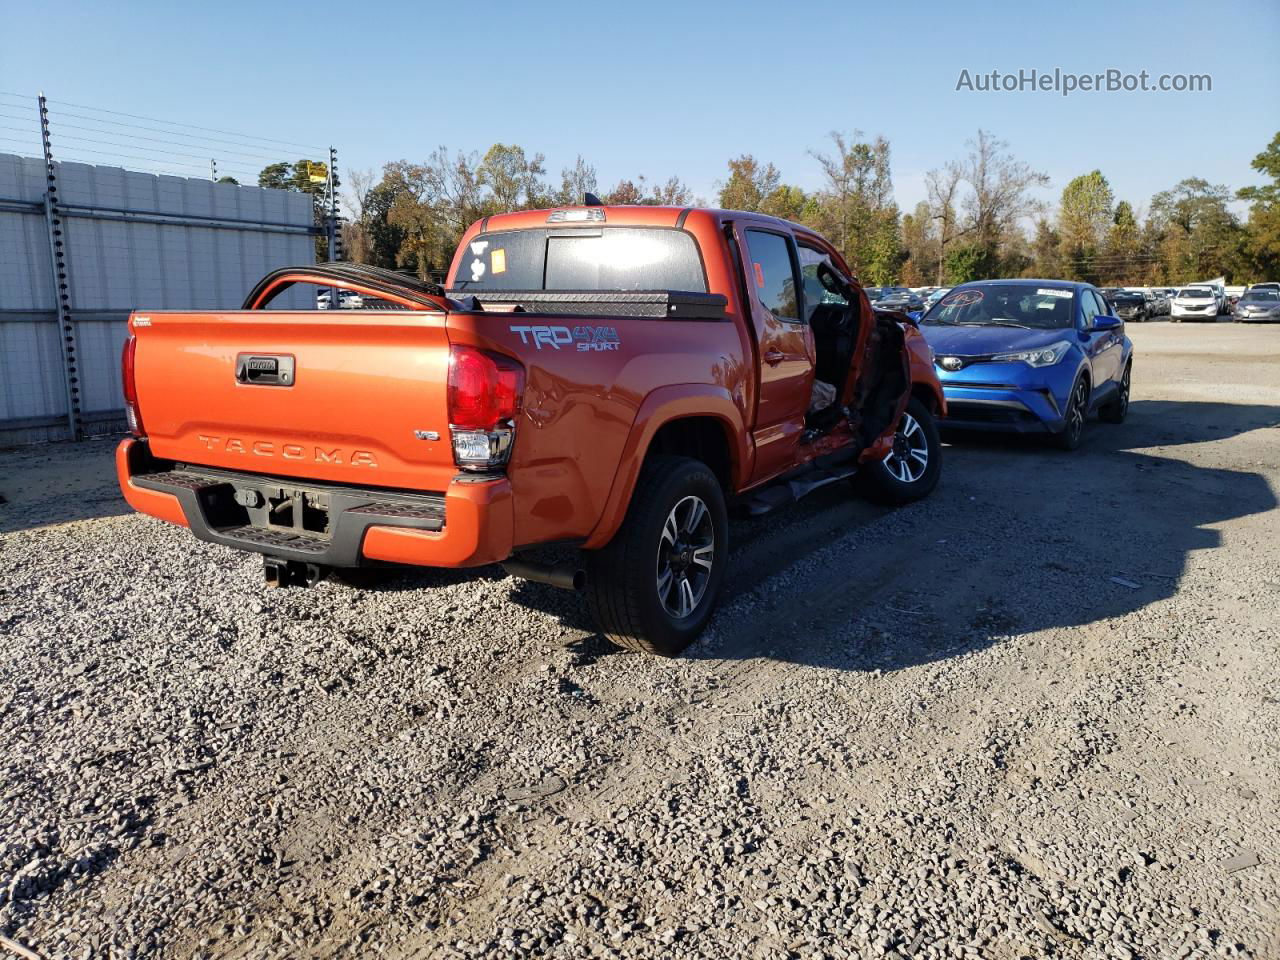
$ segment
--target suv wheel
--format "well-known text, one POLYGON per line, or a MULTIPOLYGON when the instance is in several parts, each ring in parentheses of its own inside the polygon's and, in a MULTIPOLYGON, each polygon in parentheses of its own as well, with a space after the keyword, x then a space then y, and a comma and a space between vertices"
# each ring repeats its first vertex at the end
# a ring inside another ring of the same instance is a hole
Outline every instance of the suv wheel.
POLYGON ((728 526, 724 495, 717 478, 705 464, 690 458, 660 455, 649 458, 643 469, 622 528, 606 547, 588 554, 587 600, 597 624, 608 638, 625 649, 668 656, 680 653, 701 631, 710 617, 722 585, 727 560, 728 526))
POLYGON ((926 497, 937 485, 941 468, 941 442, 935 419, 927 406, 913 396, 903 414, 895 434, 893 447, 881 461, 864 466, 859 475, 864 493, 874 501, 890 505, 900 505, 926 497))
POLYGON ((1119 385, 1119 391, 1116 398, 1099 409, 1099 418, 1105 422, 1115 424, 1123 423, 1129 406, 1131 371, 1131 362, 1126 367, 1119 385))
POLYGON ((1069 451, 1077 449, 1081 442, 1085 423, 1088 415, 1090 391, 1088 381, 1082 376, 1077 378, 1068 401, 1064 427, 1054 438, 1056 443, 1061 449, 1069 451))

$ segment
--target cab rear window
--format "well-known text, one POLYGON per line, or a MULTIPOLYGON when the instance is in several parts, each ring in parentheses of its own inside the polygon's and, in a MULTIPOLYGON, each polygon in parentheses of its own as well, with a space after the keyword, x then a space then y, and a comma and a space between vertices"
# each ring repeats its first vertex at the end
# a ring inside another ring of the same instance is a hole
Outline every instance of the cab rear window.
POLYGON ((669 228, 607 227, 590 228, 534 229, 480 234, 467 246, 450 289, 473 292, 502 290, 595 291, 664 290, 707 292, 707 285, 702 262, 694 238, 683 231, 669 228))

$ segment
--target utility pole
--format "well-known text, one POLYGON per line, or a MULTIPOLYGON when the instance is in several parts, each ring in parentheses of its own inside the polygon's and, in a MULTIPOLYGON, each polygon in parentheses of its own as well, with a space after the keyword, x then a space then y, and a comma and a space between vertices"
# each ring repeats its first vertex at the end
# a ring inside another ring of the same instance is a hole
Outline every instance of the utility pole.
POLYGON ((46 181, 44 203, 50 251, 54 303, 59 331, 59 341, 63 360, 67 407, 67 421, 71 441, 82 439, 81 398, 76 329, 70 306, 70 292, 64 233, 65 218, 60 209, 58 199, 57 173, 52 157, 46 98, 42 91, 38 96, 38 107, 46 181))
POLYGON ((338 202, 336 191, 336 148, 331 146, 329 150, 328 180, 327 184, 329 207, 327 221, 328 261, 333 262, 338 260, 337 240, 338 202))
POLYGON ((216 159, 211 158, 210 161, 211 181, 217 183, 217 170, 216 159))

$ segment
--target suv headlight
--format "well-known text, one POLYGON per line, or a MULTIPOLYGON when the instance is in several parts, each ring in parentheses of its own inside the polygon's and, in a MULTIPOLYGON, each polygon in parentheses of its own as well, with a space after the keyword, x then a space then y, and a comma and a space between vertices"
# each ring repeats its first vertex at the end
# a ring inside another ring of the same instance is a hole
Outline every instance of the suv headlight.
POLYGON ((1026 363, 1033 367, 1041 367, 1050 366, 1060 361, 1069 349, 1071 345, 1069 341, 1063 340, 1050 345, 1032 350, 995 355, 991 359, 996 362, 1005 361, 1018 361, 1026 363))

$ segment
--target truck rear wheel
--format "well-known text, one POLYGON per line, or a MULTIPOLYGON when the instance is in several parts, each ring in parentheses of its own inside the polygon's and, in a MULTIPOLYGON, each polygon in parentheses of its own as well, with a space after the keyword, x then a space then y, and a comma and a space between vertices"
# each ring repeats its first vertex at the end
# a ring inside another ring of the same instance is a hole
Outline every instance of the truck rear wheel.
POLYGON ((713 472, 702 462, 684 457, 662 455, 651 457, 644 466, 622 527, 606 547, 588 553, 587 599, 593 615, 602 632, 617 645, 638 652, 675 656, 697 637, 709 619, 721 589, 727 560, 727 514, 723 492, 713 472))

